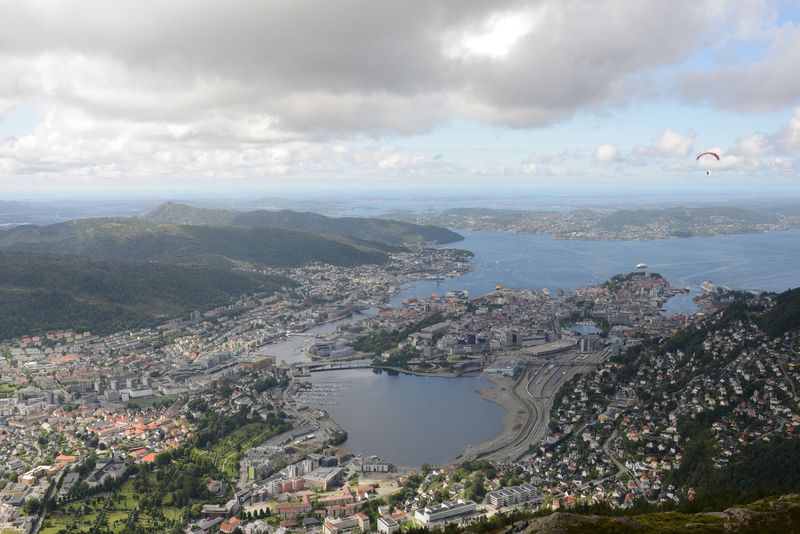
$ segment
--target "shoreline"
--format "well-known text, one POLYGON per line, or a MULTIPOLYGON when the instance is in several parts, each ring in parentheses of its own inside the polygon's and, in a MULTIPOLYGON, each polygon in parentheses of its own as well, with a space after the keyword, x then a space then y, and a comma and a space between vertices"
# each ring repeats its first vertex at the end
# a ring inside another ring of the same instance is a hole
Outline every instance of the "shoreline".
MULTIPOLYGON (((484 400, 504 408, 504 412, 500 431, 494 436, 484 441, 473 444, 462 444, 460 454, 451 461, 438 465, 456 465, 464 461, 473 459, 487 449, 491 449, 512 439, 517 435, 519 430, 525 423, 527 414, 519 400, 514 397, 512 393, 516 380, 501 375, 480 373, 476 376, 485 380, 490 383, 486 387, 473 391, 484 400)), ((447 375, 421 374, 403 370, 398 370, 400 374, 405 374, 411 376, 438 378, 459 378, 465 375, 447 375)), ((327 418, 335 427, 347 431, 325 408, 318 408, 326 412, 327 418)), ((414 466, 410 465, 397 465, 398 470, 411 471, 418 470, 422 464, 414 466)), ((387 367, 379 367, 383 371, 389 371, 387 367)), ((341 446, 347 447, 346 440, 341 446)))
POLYGON ((516 436, 517 432, 525 423, 527 414, 522 403, 511 394, 516 380, 500 375, 482 373, 480 376, 491 383, 491 386, 475 391, 479 396, 485 400, 501 406, 505 410, 500 433, 490 439, 480 443, 466 445, 461 456, 456 459, 457 462, 472 459, 486 451, 508 441, 516 436))
POLYGON ((377 365, 372 364, 371 368, 389 372, 390 371, 413 376, 423 377, 446 378, 456 378, 474 376, 478 376, 491 381, 491 380, 482 374, 479 369, 472 369, 462 372, 449 372, 445 371, 435 372, 429 372, 415 371, 395 366, 377 365))

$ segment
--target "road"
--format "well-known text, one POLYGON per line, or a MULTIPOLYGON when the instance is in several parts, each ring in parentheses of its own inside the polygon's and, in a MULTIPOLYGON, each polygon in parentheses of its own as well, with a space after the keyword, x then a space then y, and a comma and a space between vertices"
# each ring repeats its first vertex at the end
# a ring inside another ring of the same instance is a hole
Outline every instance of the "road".
POLYGON ((47 492, 42 500, 42 507, 38 516, 30 532, 34 534, 38 533, 47 514, 47 504, 52 497, 55 491, 57 484, 54 480, 50 485, 47 492))
POLYGON ((597 353, 579 354, 574 352, 566 353, 545 361, 535 360, 529 364, 512 388, 512 394, 522 405, 526 413, 525 422, 519 430, 507 440, 477 454, 476 458, 488 459, 507 462, 515 461, 528 453, 530 446, 539 443, 547 434, 550 414, 555 395, 561 386, 577 374, 588 372, 609 355, 609 351, 605 350, 597 353))
MULTIPOLYGON (((612 433, 602 446, 602 449, 604 453, 615 465, 618 469, 618 472, 616 476, 627 473, 627 474, 631 474, 625 465, 621 463, 617 457, 612 453, 610 449, 610 445, 617 436, 619 431, 615 428, 612 433)), ((635 480, 635 476, 631 475, 635 480)), ((638 485, 638 479, 637 482, 638 485)))

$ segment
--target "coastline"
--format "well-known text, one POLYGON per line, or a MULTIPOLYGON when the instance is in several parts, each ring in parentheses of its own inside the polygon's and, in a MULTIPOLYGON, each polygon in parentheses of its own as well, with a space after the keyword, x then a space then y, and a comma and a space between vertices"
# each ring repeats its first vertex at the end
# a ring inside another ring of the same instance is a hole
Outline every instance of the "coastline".
POLYGON ((448 372, 444 371, 434 372, 428 372, 416 371, 394 366, 382 365, 374 365, 370 366, 374 369, 379 369, 383 371, 390 371, 408 375, 423 377, 453 378, 457 378, 465 376, 481 376, 481 377, 491 381, 490 379, 479 372, 479 369, 471 369, 461 372, 448 372))
POLYGON ((522 403, 511 394, 516 380, 501 375, 484 373, 480 376, 490 382, 492 386, 475 391, 483 399, 501 406, 505 411, 502 423, 502 428, 499 434, 489 440, 476 444, 467 444, 459 460, 473 459, 487 450, 493 449, 515 437, 518 431, 525 423, 527 415, 522 403))

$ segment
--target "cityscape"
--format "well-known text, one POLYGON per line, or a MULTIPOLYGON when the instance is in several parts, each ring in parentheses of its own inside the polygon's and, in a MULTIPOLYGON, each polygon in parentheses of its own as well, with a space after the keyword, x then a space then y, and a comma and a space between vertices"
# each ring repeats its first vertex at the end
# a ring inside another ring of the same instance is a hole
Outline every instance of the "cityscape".
POLYGON ((322 264, 267 271, 298 283, 269 296, 245 295, 228 305, 189 314, 152 327, 103 335, 67 330, 13 337, 2 343, 4 477, 3 512, 6 528, 51 531, 144 524, 167 530, 185 526, 187 532, 233 531, 256 532, 299 528, 329 532, 376 529, 389 532, 411 525, 434 528, 453 523, 467 525, 518 509, 567 510, 579 504, 630 510, 641 503, 678 505, 696 491, 681 485, 675 477, 693 446, 685 424, 709 413, 725 414, 711 424, 716 469, 736 461, 752 443, 793 438, 800 423, 797 391, 797 341, 794 335, 771 336, 749 322, 725 317, 742 295, 709 282, 694 297, 696 312, 666 314, 663 305, 690 290, 674 286, 644 263, 605 282, 555 294, 546 289, 502 287, 476 297, 463 290, 393 301, 404 286, 422 280, 456 279, 472 271, 469 253, 449 248, 420 248, 391 254, 386 264, 340 267, 322 264), (470 443, 446 465, 396 465, 376 451, 348 450, 348 431, 327 413, 343 390, 360 385, 310 380, 314 377, 354 368, 448 378, 480 374, 490 385, 480 395, 505 409, 501 433, 482 443, 470 443), (159 490, 159 513, 144 508, 138 489, 141 475, 159 477, 179 460, 205 474, 191 480, 200 487, 159 490), (653 340, 698 335, 693 344, 672 349, 653 340), (286 356, 270 353, 293 339, 302 341, 286 356), (219 424, 229 430, 216 436, 206 428, 219 424), (634 367, 631 360, 653 354, 634 367), (328 325, 324 333, 308 333, 328 325))
POLYGON ((493 534, 800 533, 800 76, 800 9, 795 0, 619 0, 371 1, 267 0, 129 2, 1 0, 0 22, 0 534, 493 534))

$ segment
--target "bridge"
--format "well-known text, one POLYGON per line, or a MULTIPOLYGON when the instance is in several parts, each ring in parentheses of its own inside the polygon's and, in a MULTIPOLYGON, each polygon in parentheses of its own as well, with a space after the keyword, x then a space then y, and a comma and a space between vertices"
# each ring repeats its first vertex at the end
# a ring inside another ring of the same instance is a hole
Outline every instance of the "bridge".
POLYGON ((293 369, 307 370, 309 372, 316 372, 366 368, 371 368, 372 364, 371 360, 359 360, 355 361, 325 362, 302 364, 293 364, 293 369))

